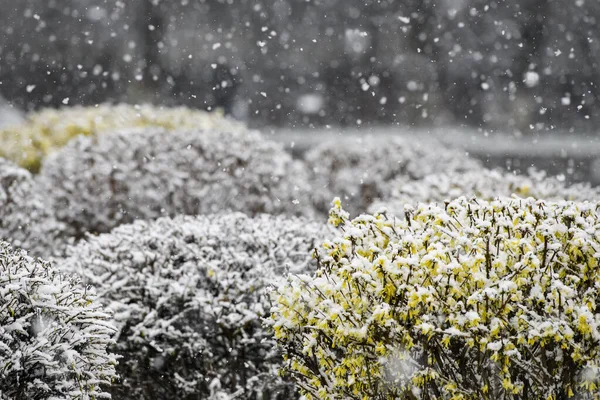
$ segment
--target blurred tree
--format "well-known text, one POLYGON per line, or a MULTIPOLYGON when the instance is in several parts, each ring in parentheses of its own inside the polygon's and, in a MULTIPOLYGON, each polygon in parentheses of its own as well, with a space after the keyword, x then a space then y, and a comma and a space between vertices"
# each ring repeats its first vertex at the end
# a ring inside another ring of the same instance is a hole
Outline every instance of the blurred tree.
POLYGON ((91 104, 107 100, 183 104, 198 108, 221 108, 259 124, 284 125, 382 123, 421 124, 460 124, 522 131, 562 128, 592 129, 596 125, 594 109, 599 97, 600 3, 594 0, 576 0, 566 3, 559 0, 383 0, 368 2, 357 0, 314 0, 309 2, 286 0, 180 0, 79 0, 67 3, 57 0, 0 0, 0 92, 15 105, 28 109, 66 104, 91 104))
POLYGON ((133 78, 132 73, 142 57, 136 48, 138 33, 129 26, 130 9, 135 8, 135 1, 125 3, 117 2, 109 8, 104 0, 80 0, 68 3, 56 0, 24 0, 20 1, 0 0, 0 30, 0 91, 8 99, 22 108, 31 109, 46 106, 59 106, 65 104, 91 104, 112 99, 123 99, 129 83, 133 78))

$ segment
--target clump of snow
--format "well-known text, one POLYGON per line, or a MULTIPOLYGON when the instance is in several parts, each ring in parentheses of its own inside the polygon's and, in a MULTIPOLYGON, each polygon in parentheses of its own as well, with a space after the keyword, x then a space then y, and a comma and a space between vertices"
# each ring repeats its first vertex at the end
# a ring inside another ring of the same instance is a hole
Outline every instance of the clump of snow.
POLYGON ((322 95, 318 93, 309 93, 303 95, 298 98, 297 103, 297 107, 302 113, 307 114, 316 114, 322 110, 324 101, 322 95))
POLYGON ((508 197, 512 195, 523 198, 531 197, 546 200, 562 200, 593 201, 600 198, 600 189, 591 187, 591 185, 582 183, 569 186, 564 180, 554 177, 547 177, 544 172, 531 171, 526 175, 517 175, 497 170, 489 170, 483 169, 479 171, 468 171, 461 173, 448 172, 430 175, 418 180, 411 180, 404 177, 400 177, 390 182, 391 192, 388 197, 372 204, 368 209, 372 213, 385 208, 390 213, 403 218, 406 204, 442 202, 464 196, 492 200, 499 196, 508 197))
POLYGON ((346 209, 353 215, 366 211, 369 205, 378 199, 387 197, 391 188, 389 182, 397 178, 418 179, 430 174, 453 170, 458 172, 481 169, 481 163, 469 157, 461 150, 448 148, 437 142, 410 142, 402 138, 392 138, 381 142, 365 138, 363 139, 344 139, 323 143, 307 153, 306 160, 311 173, 311 181, 314 186, 313 200, 317 209, 323 213, 327 213, 331 200, 335 197, 340 197, 346 209))
POLYGON ((79 285, 79 281, 60 273, 50 263, 28 257, 25 252, 13 249, 5 241, 0 244, 0 399, 83 399, 106 398, 106 389, 116 377, 115 372, 116 357, 106 351, 116 330, 110 324, 110 316, 101 309, 93 294, 79 285))
POLYGON ((313 399, 397 399, 420 398, 458 399, 501 398, 545 399, 562 398, 592 399, 598 392, 600 377, 597 372, 599 364, 600 316, 598 312, 599 262, 600 236, 596 233, 600 220, 598 202, 553 201, 500 197, 492 201, 462 197, 441 205, 423 203, 407 208, 406 220, 384 214, 362 215, 351 221, 335 200, 330 219, 342 233, 314 251, 320 267, 313 275, 294 275, 273 293, 274 304, 269 321, 286 359, 283 372, 295 380, 302 393, 313 399))
POLYGON ((344 37, 345 52, 354 56, 363 54, 367 51, 372 43, 372 39, 367 31, 356 29, 346 29, 344 37))
POLYGON ((307 173, 301 163, 292 159, 279 144, 264 139, 257 131, 214 131, 188 130, 168 131, 162 128, 147 128, 143 130, 130 130, 90 137, 80 137, 49 157, 37 178, 46 191, 57 218, 70 226, 74 236, 81 237, 87 232, 106 232, 119 225, 138 219, 154 219, 165 216, 206 214, 230 209, 253 215, 260 213, 305 215, 312 214, 307 173))
POLYGON ((110 233, 89 238, 68 250, 69 256, 61 265, 68 271, 80 274, 85 284, 95 287, 101 299, 114 310, 119 332, 116 351, 123 356, 117 367, 122 379, 112 390, 115 398, 153 399, 158 398, 227 398, 290 398, 295 392, 293 385, 277 376, 277 370, 282 362, 270 332, 262 326, 262 319, 269 315, 270 303, 269 293, 282 281, 285 274, 309 272, 315 270, 312 249, 330 234, 329 227, 302 218, 262 215, 252 218, 239 213, 207 216, 164 218, 153 221, 137 221, 133 224, 120 226, 110 233))
POLYGON ((54 218, 52 211, 47 202, 47 194, 37 185, 29 172, 4 159, 0 158, 0 239, 9 242, 14 246, 28 251, 34 256, 50 256, 60 253, 64 243, 65 226, 54 218))
POLYGON ((538 85, 540 81, 540 77, 538 73, 533 71, 527 71, 524 75, 523 81, 528 88, 532 88, 537 86, 538 85))
POLYGON ((244 131, 246 127, 241 123, 225 117, 218 113, 209 113, 184 107, 166 108, 148 105, 136 106, 124 104, 116 105, 104 104, 93 107, 66 107, 59 110, 46 109, 27 115, 23 124, 13 125, 0 130, 0 156, 7 158, 32 171, 37 171, 45 157, 63 146, 78 135, 94 136, 98 134, 128 128, 151 127, 160 127, 170 130, 187 128, 188 129, 244 131))

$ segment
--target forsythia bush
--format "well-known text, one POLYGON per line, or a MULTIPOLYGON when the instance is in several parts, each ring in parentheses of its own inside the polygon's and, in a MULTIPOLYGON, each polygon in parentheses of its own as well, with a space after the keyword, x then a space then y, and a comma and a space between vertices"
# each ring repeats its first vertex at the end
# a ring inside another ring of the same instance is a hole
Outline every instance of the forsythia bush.
POLYGON ((64 224, 59 223, 54 217, 51 207, 48 206, 45 195, 40 189, 29 172, 6 160, 0 158, 0 239, 9 242, 14 246, 24 249, 36 256, 48 256, 58 254, 66 241, 63 235, 65 228, 64 224))
POLYGON ((591 201, 600 200, 600 190, 587 183, 579 183, 570 186, 557 177, 548 177, 544 171, 529 171, 528 175, 518 175, 496 170, 488 170, 484 169, 477 171, 468 171, 461 173, 444 173, 429 175, 419 180, 400 178, 389 183, 392 188, 388 197, 372 204, 368 210, 373 213, 385 207, 387 212, 399 216, 404 216, 404 205, 421 202, 426 203, 441 202, 463 196, 491 200, 499 196, 509 197, 513 195, 524 198, 530 197, 546 200, 586 200, 591 201))
POLYGON ((493 201, 459 198, 444 206, 424 205, 406 211, 406 219, 388 218, 385 214, 363 215, 351 221, 339 205, 331 211, 331 220, 345 233, 333 241, 326 241, 316 253, 319 268, 315 275, 294 276, 276 292, 271 324, 286 359, 284 372, 291 376, 309 399, 450 399, 454 400, 511 399, 600 399, 600 315, 598 311, 600 280, 600 245, 598 203, 546 202, 529 199, 501 198, 493 201))
POLYGON ((329 227, 302 219, 262 215, 252 218, 239 213, 193 217, 162 218, 152 222, 142 221, 118 227, 110 233, 88 238, 69 250, 69 257, 61 264, 66 271, 80 274, 84 282, 95 288, 103 302, 115 311, 115 324, 119 327, 118 341, 114 350, 124 358, 119 360, 118 371, 122 379, 111 388, 115 399, 272 399, 289 399, 296 394, 293 384, 280 378, 276 373, 282 362, 271 332, 262 326, 262 319, 268 316, 270 305, 270 292, 283 281, 286 272, 299 273, 314 271, 316 266, 311 256, 311 249, 329 236, 329 227))
POLYGON ((135 106, 126 104, 114 105, 105 104, 94 107, 67 107, 61 110, 49 109, 29 114, 24 124, 13 126, 0 130, 0 156, 7 158, 32 171, 37 171, 46 155, 62 147, 75 137, 80 135, 94 136, 101 132, 118 130, 124 128, 147 127, 162 127, 168 130, 180 129, 184 128, 204 130, 245 130, 244 125, 215 113, 209 113, 184 107, 169 108, 157 107, 149 105, 135 106))
POLYGON ((57 219, 72 228, 74 237, 81 237, 87 232, 106 232, 119 225, 138 219, 155 219, 162 216, 191 215, 212 213, 230 209, 252 215, 259 213, 309 215, 313 212, 307 174, 300 162, 293 160, 280 145, 264 138, 258 132, 183 130, 168 132, 161 128, 148 128, 144 130, 119 132, 91 137, 80 137, 50 156, 45 162, 37 178, 47 193, 57 219))
POLYGON ((76 399, 80 400, 109 398, 106 388, 116 377, 115 372, 116 357, 106 351, 111 342, 116 329, 110 325, 110 315, 104 313, 91 293, 72 278, 61 274, 49 263, 26 256, 24 251, 13 250, 6 242, 0 242, 0 399, 76 399))
POLYGON ((315 190, 313 201, 320 212, 327 214, 331 199, 337 196, 341 198, 346 208, 353 215, 365 212, 371 203, 381 198, 389 198, 390 181, 402 177, 411 180, 418 179, 433 173, 448 172, 462 172, 472 170, 480 170, 482 167, 480 162, 467 156, 462 150, 447 148, 437 141, 411 142, 404 138, 386 138, 384 142, 372 138, 362 139, 347 139, 327 142, 319 145, 307 153, 305 157, 315 190))

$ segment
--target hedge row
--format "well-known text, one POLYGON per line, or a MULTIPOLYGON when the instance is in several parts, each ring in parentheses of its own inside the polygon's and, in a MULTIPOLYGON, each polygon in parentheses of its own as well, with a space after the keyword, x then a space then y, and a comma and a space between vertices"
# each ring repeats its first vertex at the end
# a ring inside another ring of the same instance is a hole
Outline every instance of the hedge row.
POLYGON ((461 152, 394 139, 384 143, 327 142, 295 161, 281 147, 256 133, 217 118, 207 127, 207 115, 184 110, 102 106, 97 110, 49 112, 45 128, 31 128, 52 142, 35 156, 43 164, 37 175, 0 158, 0 240, 0 255, 0 398, 129 399, 285 399, 303 396, 309 399, 598 399, 600 318, 596 312, 600 251, 598 208, 597 189, 535 174, 523 177, 485 169, 461 152), (334 194, 341 194, 353 215, 369 208, 374 212, 351 220, 338 199, 329 217, 334 229, 314 221, 334 194), (15 247, 53 260, 34 259, 15 247))
POLYGON ((1 183, 5 191, 12 191, 11 208, 0 209, 16 220, 0 230, 0 237, 37 255, 60 255, 68 242, 81 239, 88 233, 104 233, 120 225, 140 219, 154 219, 166 216, 207 214, 225 210, 238 211, 251 215, 263 213, 313 217, 326 214, 332 198, 341 194, 352 213, 365 212, 372 202, 390 197, 396 179, 420 179, 429 174, 450 171, 462 172, 481 169, 481 164, 458 150, 446 149, 439 143, 417 144, 394 138, 382 148, 381 143, 335 141, 324 143, 308 153, 304 160, 295 160, 278 144, 236 122, 213 114, 181 108, 159 108, 150 106, 102 105, 88 108, 76 107, 32 113, 24 125, 0 131, 0 154, 37 172, 33 175, 4 161, 0 165, 1 173, 22 177, 19 187, 5 179, 1 183))

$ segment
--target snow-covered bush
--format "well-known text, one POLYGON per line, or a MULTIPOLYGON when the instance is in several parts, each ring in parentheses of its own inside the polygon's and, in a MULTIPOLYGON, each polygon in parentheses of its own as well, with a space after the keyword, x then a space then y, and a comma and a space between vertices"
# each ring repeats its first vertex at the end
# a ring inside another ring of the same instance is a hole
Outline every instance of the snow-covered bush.
POLYGON ((390 182, 391 190, 389 197, 374 203, 369 207, 369 211, 374 213, 385 207, 389 213, 399 216, 404 216, 404 204, 441 202, 463 196, 491 200, 499 196, 509 196, 514 195, 525 198, 530 197, 546 200, 558 200, 595 201, 600 200, 600 190, 584 183, 569 185, 557 177, 547 177, 544 172, 530 171, 528 175, 517 175, 496 170, 489 170, 483 169, 479 171, 468 171, 461 173, 444 173, 429 175, 420 180, 412 180, 404 178, 400 178, 390 182))
POLYGON ((185 107, 169 108, 155 107, 150 105, 136 106, 124 104, 114 105, 105 104, 94 107, 69 107, 58 110, 47 109, 27 115, 25 123, 0 130, 0 156, 7 158, 32 171, 37 171, 46 156, 67 144, 70 140, 79 135, 94 136, 99 133, 138 127, 160 127, 170 130, 185 128, 203 130, 230 130, 237 131, 245 129, 244 125, 219 114, 190 109, 185 107))
POLYGON ((259 213, 304 215, 312 212, 306 173, 301 163, 292 159, 279 144, 266 140, 257 132, 184 130, 168 132, 161 128, 147 128, 143 130, 119 132, 91 137, 80 137, 47 158, 37 179, 45 186, 58 219, 75 229, 75 236, 80 237, 87 232, 106 232, 116 226, 138 219, 153 219, 164 216, 207 214, 229 209, 253 215, 259 213))
POLYGON ((239 212, 220 215, 200 216, 179 216, 174 219, 162 218, 155 221, 140 221, 118 227, 110 233, 88 238, 69 250, 69 256, 62 265, 68 270, 81 275, 84 282, 96 288, 100 298, 114 310, 116 322, 120 331, 116 351, 123 356, 119 363, 120 384, 112 386, 115 398, 148 399, 164 398, 181 399, 195 399, 228 394, 238 399, 280 398, 287 399, 295 392, 292 385, 279 377, 276 372, 281 363, 274 341, 268 330, 262 327, 262 319, 269 315, 270 293, 287 272, 296 273, 315 270, 311 250, 329 235, 329 227, 300 218, 263 215, 251 218, 239 212))
POLYGON ((435 141, 419 142, 410 142, 405 138, 393 138, 382 140, 370 138, 362 139, 346 139, 323 143, 307 153, 305 159, 312 174, 315 190, 313 200, 317 209, 326 214, 334 197, 340 197, 346 209, 353 215, 366 211, 370 204, 380 198, 388 197, 390 186, 388 182, 401 176, 411 179, 419 179, 429 174, 447 171, 455 171, 459 172, 481 168, 481 163, 467 156, 463 150, 450 149, 435 141))
POLYGON ((115 378, 116 357, 106 351, 111 342, 116 329, 110 325, 110 315, 104 313, 91 293, 80 285, 75 279, 60 273, 50 263, 28 257, 24 251, 11 248, 6 242, 0 242, 0 399, 95 399, 108 398, 107 387, 115 378))
POLYGON ((14 246, 27 250, 36 256, 49 256, 59 253, 65 240, 63 236, 64 230, 64 225, 56 221, 43 193, 36 184, 29 172, 4 159, 0 158, 0 240, 8 241, 14 246))
POLYGON ((332 210, 330 220, 345 232, 333 241, 326 241, 316 255, 320 267, 315 274, 294 276, 277 291, 271 319, 276 337, 286 357, 285 369, 310 399, 509 399, 591 399, 600 396, 600 322, 598 288, 600 284, 600 245, 598 203, 546 202, 529 199, 500 198, 492 202, 461 197, 443 207, 423 204, 409 212, 406 221, 381 214, 363 215, 350 222, 346 212, 337 207, 332 210))

